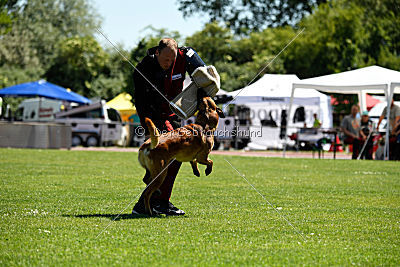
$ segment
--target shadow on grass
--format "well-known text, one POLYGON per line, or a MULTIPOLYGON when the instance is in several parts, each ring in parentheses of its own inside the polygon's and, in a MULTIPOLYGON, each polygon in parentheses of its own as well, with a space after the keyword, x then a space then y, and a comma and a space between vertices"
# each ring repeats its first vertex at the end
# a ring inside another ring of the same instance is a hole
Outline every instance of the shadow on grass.
POLYGON ((63 217, 67 217, 86 218, 109 218, 110 220, 114 220, 115 218, 115 221, 130 219, 137 219, 154 218, 162 217, 160 216, 155 216, 151 217, 147 215, 137 215, 129 213, 130 214, 120 214, 118 217, 118 214, 88 214, 68 215, 62 215, 63 217))
MULTIPOLYGON (((135 219, 162 218, 175 217, 179 217, 177 216, 173 216, 157 215, 152 216, 144 215, 137 215, 129 213, 130 214, 120 214, 118 217, 118 214, 86 214, 70 215, 66 214, 61 216, 66 217, 85 218, 107 218, 111 220, 120 221, 118 220, 135 219)), ((179 216, 180 217, 186 217, 184 216, 179 216)))

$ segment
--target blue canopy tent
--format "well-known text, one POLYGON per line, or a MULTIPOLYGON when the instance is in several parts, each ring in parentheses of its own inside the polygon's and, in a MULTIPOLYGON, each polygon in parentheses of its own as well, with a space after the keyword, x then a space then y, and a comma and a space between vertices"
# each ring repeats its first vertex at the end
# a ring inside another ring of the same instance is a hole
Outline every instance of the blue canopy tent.
POLYGON ((0 90, 0 96, 22 96, 31 97, 36 96, 67 101, 82 104, 89 104, 92 102, 88 99, 78 94, 44 80, 40 80, 33 82, 25 83, 8 87, 0 90))

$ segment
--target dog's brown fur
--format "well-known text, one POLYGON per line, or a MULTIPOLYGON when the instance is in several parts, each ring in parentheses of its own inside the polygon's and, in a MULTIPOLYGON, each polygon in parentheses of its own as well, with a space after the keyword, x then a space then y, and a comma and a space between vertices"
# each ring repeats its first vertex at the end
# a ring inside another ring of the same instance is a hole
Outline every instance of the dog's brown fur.
POLYGON ((207 158, 212 149, 214 144, 214 132, 217 128, 219 117, 224 117, 222 110, 218 107, 210 97, 204 97, 198 106, 199 112, 194 124, 187 125, 170 132, 160 135, 153 122, 147 117, 145 121, 150 133, 150 138, 139 148, 139 161, 142 167, 146 169, 146 173, 143 180, 148 186, 143 194, 146 213, 152 216, 152 211, 150 205, 150 199, 152 195, 162 184, 167 174, 167 165, 174 159, 181 162, 190 162, 193 170, 194 175, 199 177, 200 173, 197 166, 197 163, 206 165, 205 175, 209 175, 212 171, 213 161, 207 158))

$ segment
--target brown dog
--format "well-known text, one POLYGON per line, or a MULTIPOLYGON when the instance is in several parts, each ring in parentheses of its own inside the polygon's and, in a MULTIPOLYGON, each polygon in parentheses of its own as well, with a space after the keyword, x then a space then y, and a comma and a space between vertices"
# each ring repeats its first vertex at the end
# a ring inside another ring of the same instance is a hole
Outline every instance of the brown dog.
POLYGON ((143 180, 148 186, 143 193, 145 208, 147 214, 152 215, 152 211, 150 205, 150 199, 152 195, 162 184, 167 174, 167 165, 174 159, 181 162, 190 162, 195 175, 199 177, 200 173, 197 166, 197 163, 203 164, 207 166, 204 174, 208 175, 212 172, 213 161, 207 158, 212 149, 214 144, 214 132, 217 128, 219 117, 224 117, 222 110, 218 107, 210 97, 203 97, 198 106, 199 111, 196 120, 194 124, 187 125, 170 132, 160 135, 156 127, 150 119, 146 117, 145 121, 150 133, 150 139, 146 140, 139 150, 139 161, 142 167, 146 169, 146 173, 143 180))

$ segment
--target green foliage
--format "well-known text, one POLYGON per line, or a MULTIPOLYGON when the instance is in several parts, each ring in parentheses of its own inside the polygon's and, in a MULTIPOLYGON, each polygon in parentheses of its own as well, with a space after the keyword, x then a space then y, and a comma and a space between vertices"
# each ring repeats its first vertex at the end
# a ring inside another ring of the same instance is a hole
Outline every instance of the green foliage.
POLYGON ((193 176, 190 164, 184 162, 176 180, 171 201, 187 212, 184 217, 171 217, 150 218, 131 215, 131 209, 145 185, 141 180, 145 172, 137 162, 137 153, 19 149, 0 149, 0 177, 2 192, 0 196, 0 215, 1 219, 0 260, 1 265, 36 266, 40 265, 127 266, 135 265, 146 266, 170 265, 201 266, 229 265, 236 266, 330 266, 334 265, 341 266, 398 266, 400 261, 399 221, 400 213, 400 178, 397 162, 263 158, 259 157, 238 157, 211 155, 214 165, 213 172, 208 176, 204 176, 204 166, 200 166, 202 176, 198 178, 193 176), (305 236, 306 243, 293 229, 250 185, 229 166, 225 159, 232 163, 262 195, 305 236))
POLYGON ((18 0, 0 0, 0 36, 1 36, 7 33, 11 30, 15 14, 17 12, 18 8, 16 4, 18 0))
POLYGON ((195 33, 191 36, 186 39, 186 45, 194 48, 206 64, 215 64, 216 62, 220 62, 229 61, 229 52, 231 48, 231 44, 233 36, 230 30, 224 27, 221 27, 218 23, 214 22, 205 25, 204 29, 200 31, 195 33))
MULTIPOLYGON (((109 59, 101 76, 103 76, 105 80, 104 81, 102 87, 92 86, 95 88, 97 87, 99 91, 100 96, 102 88, 108 93, 104 94, 104 92, 102 98, 109 100, 113 98, 117 95, 122 92, 128 92, 128 88, 129 80, 132 77, 133 69, 129 62, 122 58, 118 52, 111 48, 110 48, 105 51, 109 55, 109 59)), ((117 47, 125 56, 129 58, 129 52, 123 49, 123 47, 117 47)))
POLYGON ((91 83, 95 77, 98 77, 103 70, 108 59, 108 55, 94 38, 90 36, 86 36, 84 37, 74 37, 61 41, 59 48, 60 52, 53 65, 46 71, 45 76, 47 80, 54 83, 67 88, 70 88, 74 91, 89 97, 98 97, 98 90, 93 90, 91 83))
POLYGON ((362 18, 364 10, 355 4, 349 3, 344 6, 338 2, 320 5, 317 11, 312 15, 303 20, 300 25, 305 28, 305 32, 297 39, 295 44, 289 47, 285 57, 285 67, 289 73, 295 73, 301 78, 313 77, 363 67, 366 65, 365 59, 366 55, 361 51, 360 47, 368 36, 363 27, 363 22, 362 18))
POLYGON ((107 77, 106 75, 102 74, 101 74, 92 81, 90 85, 91 87, 92 96, 99 97, 97 98, 103 99, 110 100, 119 94, 126 85, 126 82, 124 81, 124 77, 122 73, 121 72, 118 76, 112 77, 107 77))
MULTIPOLYGON (((249 82, 274 56, 278 54, 300 29, 305 28, 304 33, 297 38, 259 77, 264 73, 295 73, 301 78, 307 78, 349 70, 375 64, 394 69, 400 69, 399 44, 399 31, 394 30, 397 26, 399 9, 397 5, 393 6, 390 0, 385 1, 365 0, 355 0, 353 1, 331 1, 326 4, 322 4, 309 16, 302 19, 297 28, 285 27, 269 28, 259 32, 253 32, 247 37, 239 38, 231 34, 228 28, 219 26, 216 22, 206 25, 203 30, 187 38, 187 42, 196 49, 206 62, 217 66, 221 76, 223 88, 229 91, 240 88, 249 82)), ((203 5, 198 11, 205 11, 201 8, 211 8, 213 2, 191 1, 189 5, 203 5)), ((225 6, 232 3, 228 1, 225 6)))
POLYGON ((256 31, 260 31, 268 27, 272 27, 288 25, 294 25, 303 17, 311 13, 312 9, 319 4, 327 1, 324 0, 284 0, 276 1, 254 0, 250 1, 216 0, 178 0, 179 9, 186 18, 195 14, 202 15, 208 15, 210 22, 216 21, 224 23, 237 34, 246 34, 256 31))
POLYGON ((384 16, 372 1, 357 1, 332 1, 328 4, 323 4, 311 15, 300 22, 300 26, 306 29, 303 35, 297 40, 295 45, 290 46, 284 58, 285 68, 288 72, 295 73, 301 78, 305 78, 334 73, 363 67, 375 64, 394 69, 400 69, 399 44, 399 34, 394 32, 393 27, 397 27, 398 17, 393 17, 394 13, 386 10, 392 8, 383 4, 377 5, 387 11, 384 16))
POLYGON ((98 15, 94 11, 88 1, 84 0, 29 0, 27 1, 21 1, 21 11, 16 14, 15 21, 11 31, 3 36, 0 45, 0 66, 5 65, 9 66, 28 67, 39 67, 45 69, 52 64, 58 53, 56 47, 59 42, 69 37, 90 35, 94 33, 95 27, 99 25, 98 15))
POLYGON ((281 27, 279 28, 270 28, 258 33, 253 33, 247 38, 243 38, 235 42, 235 46, 241 48, 234 54, 232 56, 238 63, 245 62, 252 65, 254 70, 260 71, 264 68, 268 66, 260 75, 267 73, 285 73, 285 69, 283 65, 283 55, 287 52, 283 51, 272 63, 273 58, 281 52, 284 47, 288 44, 291 39, 293 39, 296 33, 291 27, 281 27), (247 59, 246 61, 242 56, 241 52, 244 48, 247 59))
POLYGON ((0 67, 0 88, 3 88, 22 83, 34 81, 39 80, 42 75, 44 72, 43 70, 35 68, 26 68, 22 69, 17 67, 8 67, 2 66, 4 67, 0 67))
MULTIPOLYGON (((301 78, 306 78, 335 73, 359 68, 375 64, 396 70, 400 70, 400 44, 399 31, 393 30, 399 26, 399 5, 392 5, 392 1, 356 0, 352 1, 331 1, 327 4, 320 5, 314 13, 301 21, 299 26, 304 27, 305 31, 288 50, 282 57, 285 70, 289 73, 295 73, 301 78)), ((340 104, 334 108, 336 113, 348 113, 352 104, 357 103, 357 98, 353 96, 344 96, 334 95, 341 100, 349 99, 348 104, 340 104)))
MULTIPOLYGON (((375 64, 397 70, 400 70, 400 8, 396 0, 331 0, 324 4, 325 0, 241 1, 226 0, 222 1, 178 0, 178 6, 185 16, 196 14, 207 14, 211 21, 201 30, 183 40, 178 32, 154 28, 150 25, 144 29, 146 34, 132 50, 123 52, 133 64, 137 64, 146 54, 148 49, 157 45, 159 40, 164 37, 171 37, 177 40, 179 45, 192 46, 200 55, 206 64, 216 65, 221 77, 222 88, 229 91, 241 88, 254 79, 259 79, 264 73, 292 73, 305 78, 345 71, 375 64), (274 58, 302 28, 306 28, 304 32, 275 59, 274 58), (288 24, 293 26, 281 26, 288 24)), ((36 80, 42 76, 55 83, 69 88, 88 97, 95 97, 109 99, 122 91, 134 94, 134 86, 132 76, 133 68, 110 47, 104 50, 93 37, 95 27, 99 25, 100 20, 89 0, 7 0, 0 0, 0 84, 1 88, 20 82, 36 80)), ((348 106, 338 108, 339 112, 346 110, 348 106)))
POLYGON ((248 68, 244 67, 243 65, 239 65, 234 62, 217 62, 215 65, 216 69, 217 69, 221 79, 221 86, 223 90, 231 91, 234 89, 238 89, 243 87, 247 85, 247 84, 252 78, 255 74, 252 69, 251 73, 248 68))
MULTIPOLYGON (((364 17, 363 15, 364 26, 369 35, 368 42, 366 48, 367 53, 378 63, 387 66, 381 63, 380 61, 384 54, 388 57, 399 58, 400 52, 400 31, 397 29, 400 22, 400 6, 398 0, 353 0, 358 5, 364 7, 364 17)), ((399 68, 399 64, 397 64, 397 68, 399 68)))

